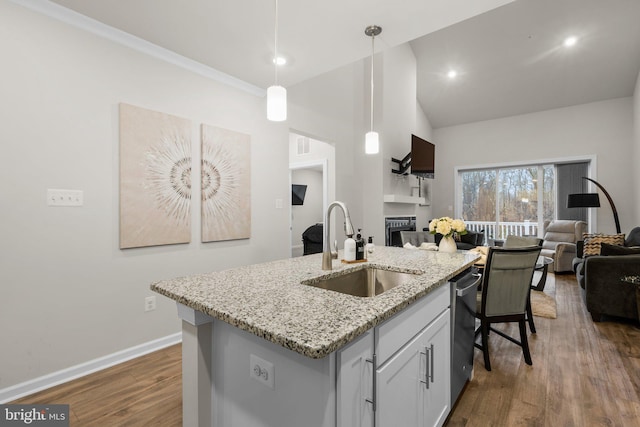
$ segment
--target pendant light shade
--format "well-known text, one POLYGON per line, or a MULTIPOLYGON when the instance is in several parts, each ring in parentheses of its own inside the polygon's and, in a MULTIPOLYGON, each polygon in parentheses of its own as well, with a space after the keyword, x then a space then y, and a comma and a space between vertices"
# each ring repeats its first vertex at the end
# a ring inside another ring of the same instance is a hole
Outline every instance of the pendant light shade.
POLYGON ((379 151, 379 136, 377 132, 371 131, 366 133, 365 138, 365 154, 377 154, 379 151))
POLYGON ((278 0, 275 0, 275 17, 274 56, 275 78, 275 83, 267 89, 267 118, 271 121, 283 121, 287 119, 287 100, 286 89, 278 84, 278 67, 279 65, 277 60, 278 56, 278 0))
POLYGON ((267 118, 271 121, 283 121, 287 119, 287 108, 286 89, 281 86, 274 85, 269 87, 267 90, 267 118))
POLYGON ((372 38, 371 70, 371 79, 370 86, 371 90, 370 103, 370 114, 371 130, 365 136, 365 154, 377 154, 379 151, 379 134, 373 130, 374 106, 374 43, 375 37, 381 33, 382 29, 380 26, 372 25, 365 28, 365 34, 372 38))

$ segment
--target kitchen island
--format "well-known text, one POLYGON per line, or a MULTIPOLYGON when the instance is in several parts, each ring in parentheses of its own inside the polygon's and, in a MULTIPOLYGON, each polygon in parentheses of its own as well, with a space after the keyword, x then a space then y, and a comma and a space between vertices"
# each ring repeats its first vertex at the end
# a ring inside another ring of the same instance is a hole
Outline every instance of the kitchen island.
POLYGON ((356 417, 362 426, 374 413, 376 371, 401 352, 394 341, 408 335, 402 345, 406 344, 431 321, 442 318, 449 305, 448 280, 474 263, 476 255, 462 252, 451 254, 396 248, 378 247, 367 263, 343 264, 334 259, 332 271, 322 271, 320 254, 241 267, 223 271, 184 277, 152 283, 151 289, 176 301, 183 326, 183 425, 214 426, 240 425, 319 426, 353 425, 353 419, 342 421, 343 416, 356 417), (382 269, 415 274, 415 279, 373 297, 358 297, 310 286, 314 282, 372 266, 382 269), (344 364, 351 359, 353 381, 345 382, 348 374, 344 364), (375 364, 375 356, 386 352, 389 356, 375 364), (386 325, 392 325, 389 330, 390 339, 384 338, 386 325), (370 356, 351 355, 357 349, 370 356), (366 402, 370 402, 372 413, 366 413, 366 402), (370 390, 369 397, 361 399, 370 390))

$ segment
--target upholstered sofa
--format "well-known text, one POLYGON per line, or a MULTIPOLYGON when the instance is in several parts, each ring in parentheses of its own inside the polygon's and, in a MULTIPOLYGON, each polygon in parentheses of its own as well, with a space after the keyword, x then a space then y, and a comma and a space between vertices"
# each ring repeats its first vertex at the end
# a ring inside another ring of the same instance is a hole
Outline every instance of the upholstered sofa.
POLYGON ((541 255, 550 258, 554 260, 553 264, 549 266, 549 270, 556 273, 561 272, 569 272, 573 271, 573 261, 577 253, 577 242, 582 240, 582 236, 586 229, 586 223, 582 221, 568 220, 555 220, 550 222, 545 222, 541 255))
POLYGON ((640 319, 638 309, 635 285, 624 282, 622 278, 626 276, 640 275, 640 227, 636 227, 628 235, 622 246, 601 244, 600 255, 593 255, 582 258, 582 241, 578 246, 579 256, 573 262, 577 280, 580 286, 586 306, 594 321, 600 321, 603 315, 613 316, 631 319, 640 319))

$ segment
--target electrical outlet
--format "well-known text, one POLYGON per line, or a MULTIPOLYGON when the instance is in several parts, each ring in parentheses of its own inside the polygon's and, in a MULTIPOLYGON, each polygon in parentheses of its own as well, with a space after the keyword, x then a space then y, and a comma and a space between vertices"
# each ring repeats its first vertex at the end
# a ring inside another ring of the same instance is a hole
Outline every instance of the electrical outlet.
POLYGON ((145 308, 144 306, 145 312, 152 311, 156 309, 156 297, 154 296, 150 296, 145 298, 145 308))
POLYGON ((275 205, 276 209, 282 209, 283 207, 283 199, 277 198, 279 199, 275 199, 275 205))
POLYGON ((48 206, 57 206, 76 207, 83 206, 83 191, 81 190, 50 189, 47 189, 47 202, 48 206))
POLYGON ((250 377, 272 389, 274 388, 274 365, 271 363, 262 359, 252 354, 250 356, 250 377))

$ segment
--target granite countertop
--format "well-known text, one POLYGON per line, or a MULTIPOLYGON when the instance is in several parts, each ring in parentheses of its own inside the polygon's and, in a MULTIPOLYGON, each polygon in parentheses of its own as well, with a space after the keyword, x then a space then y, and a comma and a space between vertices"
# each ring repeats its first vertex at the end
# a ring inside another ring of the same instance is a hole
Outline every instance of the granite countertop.
POLYGON ((184 305, 311 358, 322 358, 337 350, 365 332, 403 309, 414 301, 440 286, 472 264, 478 255, 460 251, 454 254, 386 247, 376 247, 374 254, 365 263, 343 264, 338 260, 333 261, 333 271, 321 270, 321 254, 317 254, 235 268, 227 270, 160 281, 151 284, 151 289, 184 305), (369 266, 409 273, 422 273, 413 280, 373 297, 357 297, 301 284, 301 282, 343 274, 347 271, 362 269, 369 266))

